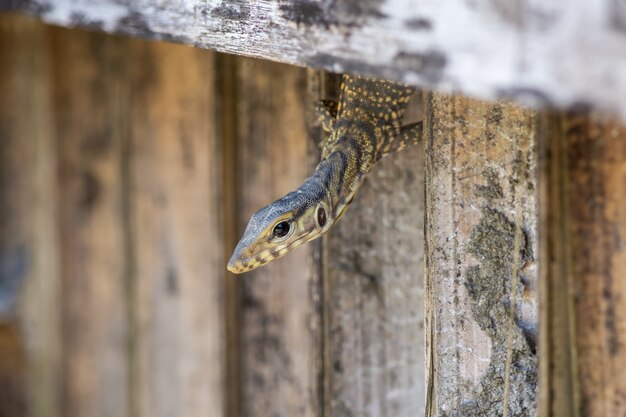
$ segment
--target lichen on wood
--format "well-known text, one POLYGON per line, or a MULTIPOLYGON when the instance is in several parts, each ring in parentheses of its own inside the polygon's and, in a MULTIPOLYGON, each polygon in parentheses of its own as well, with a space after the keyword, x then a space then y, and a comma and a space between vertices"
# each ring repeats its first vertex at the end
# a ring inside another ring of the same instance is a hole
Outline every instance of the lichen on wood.
POLYGON ((535 342, 537 325, 536 300, 537 235, 534 197, 534 116, 532 111, 504 103, 490 104, 464 98, 433 94, 426 104, 427 157, 426 192, 426 274, 427 334, 432 335, 426 348, 430 391, 427 400, 428 416, 470 417, 501 416, 507 396, 509 417, 535 416, 537 396, 537 363, 535 342), (514 320, 509 321, 515 299, 514 320))
MULTIPOLYGON (((508 295, 511 291, 511 274, 513 270, 514 252, 515 224, 504 215, 496 210, 483 208, 481 222, 473 229, 467 248, 470 253, 483 260, 481 264, 468 267, 466 274, 466 285, 468 290, 472 317, 491 340, 491 359, 486 373, 474 391, 475 399, 463 403, 451 416, 475 417, 492 417, 501 416, 503 412, 504 383, 509 331, 513 333, 512 343, 513 357, 509 398, 510 416, 536 416, 537 362, 534 339, 525 335, 521 327, 508 328, 509 305, 508 295)), ((526 237, 522 234, 523 238, 521 263, 531 261, 533 257, 526 237)), ((520 284, 517 294, 523 293, 523 284, 520 284)))

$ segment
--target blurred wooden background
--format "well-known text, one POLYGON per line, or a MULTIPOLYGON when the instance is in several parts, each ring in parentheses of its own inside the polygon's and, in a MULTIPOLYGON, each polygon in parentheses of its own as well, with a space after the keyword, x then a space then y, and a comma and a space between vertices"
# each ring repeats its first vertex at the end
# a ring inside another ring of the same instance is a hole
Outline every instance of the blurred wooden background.
POLYGON ((423 161, 421 147, 387 159, 371 177, 343 223, 332 234, 324 251, 319 241, 254 272, 235 278, 224 266, 251 213, 299 185, 317 164, 320 132, 312 112, 316 99, 336 92, 338 78, 302 68, 223 55, 182 46, 50 27, 23 17, 0 15, 0 350, 0 416, 316 416, 320 415, 413 416, 424 412, 422 268, 423 236, 423 161))

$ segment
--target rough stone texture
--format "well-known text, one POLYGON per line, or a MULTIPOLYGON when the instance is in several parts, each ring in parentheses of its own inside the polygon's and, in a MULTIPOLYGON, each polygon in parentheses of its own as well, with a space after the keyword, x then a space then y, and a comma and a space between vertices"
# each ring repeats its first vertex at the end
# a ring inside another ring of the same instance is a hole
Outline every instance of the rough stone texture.
POLYGON ((423 86, 459 91, 484 98, 508 97, 531 103, 560 106, 591 103, 626 115, 626 53, 626 8, 623 2, 612 0, 583 1, 491 0, 475 1, 455 0, 443 2, 403 0, 288 0, 282 1, 260 0, 245 1, 205 0, 138 0, 131 2, 112 0, 0 0, 0 10, 19 10, 39 16, 48 22, 65 26, 79 26, 136 36, 174 41, 226 52, 315 67, 321 67, 337 72, 356 72, 403 80, 423 86))
POLYGON ((427 416, 473 417, 502 416, 504 407, 504 397, 508 396, 509 417, 536 416, 537 361, 536 356, 537 309, 537 239, 535 193, 534 115, 532 111, 503 103, 490 104, 459 97, 433 95, 426 103, 426 321, 427 342, 426 353, 428 383, 427 416), (515 320, 509 325, 512 282, 517 285, 515 320), (516 210, 520 210, 519 255, 515 256, 516 210), (505 376, 510 354, 510 391, 505 393, 505 376), (512 279, 514 259, 518 261, 519 273, 512 279))

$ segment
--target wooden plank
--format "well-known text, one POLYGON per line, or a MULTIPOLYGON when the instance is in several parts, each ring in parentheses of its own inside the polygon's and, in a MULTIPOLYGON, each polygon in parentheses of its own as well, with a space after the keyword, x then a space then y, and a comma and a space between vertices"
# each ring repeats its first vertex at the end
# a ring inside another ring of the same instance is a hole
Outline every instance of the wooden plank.
POLYGON ((215 138, 214 77, 214 54, 186 47, 133 40, 131 50, 133 58, 133 95, 130 191, 132 255, 134 259, 132 290, 135 326, 135 345, 132 353, 137 375, 133 392, 135 396, 134 413, 138 416, 223 416, 223 325, 222 284, 226 270, 222 242, 219 150, 215 138))
POLYGON ((542 334, 542 360, 545 364, 542 374, 542 384, 544 391, 542 408, 545 416, 573 416, 590 417, 626 415, 626 351, 624 347, 626 336, 626 306, 623 301, 626 296, 626 252, 622 238, 626 232, 626 126, 607 116, 586 111, 551 117, 547 124, 546 166, 542 178, 544 190, 541 208, 545 220, 547 233, 542 241, 543 250, 552 262, 544 267, 542 277, 545 302, 542 315, 547 331, 542 334))
MULTIPOLYGON (((329 385, 326 414, 335 417, 361 416, 374 417, 394 416, 399 417, 419 416, 424 414, 424 379, 423 228, 423 147, 412 147, 384 159, 370 174, 348 212, 329 234, 325 241, 326 251, 324 271, 325 299, 328 321, 324 328, 328 354, 326 361, 326 377, 329 385)), ((417 112, 408 112, 406 122, 419 120, 417 112)), ((419 104, 420 96, 414 97, 414 103, 419 104)))
POLYGON ((433 94, 426 104, 426 295, 427 373, 428 377, 427 416, 501 416, 507 408, 507 416, 535 416, 537 380, 536 335, 537 329, 537 220, 535 194, 535 117, 532 111, 504 103, 489 104, 461 97, 433 94), (514 320, 510 320, 513 305, 514 320))
MULTIPOLYGON (((310 245, 241 277, 242 309, 241 315, 242 377, 242 415, 250 417, 299 416, 309 417, 319 415, 318 368, 321 360, 320 337, 320 316, 315 299, 320 296, 319 276, 315 273, 310 245)), ((244 228, 252 213, 284 194, 297 188, 314 167, 307 157, 307 137, 306 114, 307 103, 306 72, 300 69, 265 62, 241 59, 239 71, 239 104, 240 230, 244 228)))
POLYGON ((458 0, 443 2, 400 0, 348 0, 338 1, 292 0, 211 1, 201 0, 137 0, 125 3, 117 0, 30 0, 26 1, 0 0, 0 10, 18 10, 38 16, 48 22, 65 26, 78 26, 148 38, 174 41, 209 49, 342 72, 355 72, 403 80, 430 88, 435 87, 490 99, 511 97, 525 102, 561 106, 588 102, 626 115, 626 77, 624 69, 626 65, 626 9, 622 1, 610 0, 534 1, 528 4, 502 0, 477 3, 458 0))
POLYGON ((128 346, 130 334, 126 293, 128 284, 128 244, 125 203, 124 151, 129 139, 130 82, 126 39, 79 31, 53 30, 51 34, 54 55, 55 101, 60 170, 60 217, 63 288, 63 386, 64 416, 128 416, 129 390, 128 346))
POLYGON ((60 416, 58 407, 60 358, 59 353, 60 330, 59 325, 59 281, 56 218, 56 161, 50 88, 49 58, 46 48, 46 32, 44 26, 29 19, 0 15, 0 275, 0 416, 60 416))
MULTIPOLYGON (((239 220, 239 180, 237 123, 238 93, 238 57, 224 54, 215 54, 216 66, 216 103, 219 120, 216 124, 217 140, 218 146, 221 150, 221 193, 220 204, 223 235, 222 244, 225 251, 235 247, 240 237, 238 228, 239 220)), ((230 271, 225 271, 224 279, 223 296, 225 325, 225 350, 223 358, 225 362, 225 384, 224 389, 226 394, 225 411, 225 416, 241 416, 242 399, 241 366, 241 300, 240 281, 230 271)))
POLYGON ((539 415, 543 417, 581 417, 578 413, 578 394, 576 370, 576 357, 573 307, 571 275, 569 260, 569 238, 565 225, 569 204, 565 197, 567 177, 566 141, 561 126, 561 119, 558 114, 543 113, 540 118, 539 133, 540 176, 538 197, 540 221, 540 228, 543 232, 540 237, 540 256, 547 261, 540 266, 540 319, 541 323, 539 338, 540 370, 539 415))

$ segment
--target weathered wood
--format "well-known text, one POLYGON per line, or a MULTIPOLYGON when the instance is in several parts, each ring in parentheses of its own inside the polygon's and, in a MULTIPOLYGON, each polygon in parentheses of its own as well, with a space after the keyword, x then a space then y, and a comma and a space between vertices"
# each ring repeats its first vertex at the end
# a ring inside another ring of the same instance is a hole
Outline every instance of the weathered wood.
POLYGON ((222 291, 225 270, 220 213, 220 154, 215 135, 215 115, 214 54, 192 48, 134 40, 130 46, 133 59, 132 144, 130 150, 130 213, 133 265, 131 297, 135 306, 134 349, 132 360, 137 371, 136 386, 132 386, 137 416, 223 416, 223 347, 224 333, 222 291))
POLYGON ((26 1, 0 0, 0 10, 20 10, 39 16, 48 22, 65 26, 79 26, 149 38, 175 41, 215 50, 343 72, 354 72, 400 79, 423 86, 450 89, 485 98, 511 97, 528 102, 563 106, 579 102, 592 103, 626 114, 626 75, 623 69, 626 65, 626 9, 622 1, 610 0, 586 1, 582 0, 529 2, 501 0, 475 3, 462 0, 439 2, 415 2, 408 0, 346 0, 342 1, 292 0, 279 1, 263 0, 212 1, 144 0, 122 3, 116 0, 30 0, 26 1))
POLYGON ((574 323, 571 275, 569 260, 569 239, 565 223, 570 204, 565 197, 567 178, 567 164, 564 135, 560 124, 561 120, 557 114, 543 113, 541 117, 538 131, 539 137, 540 175, 538 199, 540 220, 540 257, 547 261, 540 266, 540 314, 539 355, 540 375, 539 412, 541 417, 581 417, 576 412, 578 408, 578 397, 574 333, 574 323))
POLYGON ((541 241, 543 258, 551 261, 542 266, 543 297, 542 318, 546 331, 542 333, 541 345, 542 371, 542 410, 544 416, 600 417, 626 415, 626 305, 624 301, 626 294, 626 251, 622 239, 626 232, 626 126, 598 113, 581 112, 552 117, 546 120, 545 166, 543 170, 541 210, 545 233, 541 241))
POLYGON ((130 330, 127 318, 128 247, 124 205, 124 148, 129 139, 130 81, 128 67, 127 40, 79 31, 55 30, 51 32, 54 55, 55 103, 59 158, 61 256, 63 311, 63 416, 128 416, 129 371, 127 358, 130 330))
MULTIPOLYGON (((386 157, 370 174, 346 214, 325 239, 324 278, 325 292, 324 307, 328 318, 324 330, 328 352, 326 360, 326 376, 329 387, 326 400, 326 414, 335 417, 361 416, 366 417, 411 417, 424 415, 424 397, 423 256, 423 147, 411 147, 399 153, 386 157)), ((407 122, 417 121, 417 115, 407 113, 407 122)), ((421 100, 418 94, 413 102, 421 100)))
MULTIPOLYGON (((320 336, 320 315, 314 298, 319 296, 320 281, 314 273, 311 247, 304 247, 285 257, 241 277, 242 291, 241 334, 242 358, 242 415, 251 417, 298 416, 310 417, 318 415, 318 380, 317 367, 321 361, 320 336)), ((313 168, 307 157, 306 96, 306 72, 301 69, 242 58, 239 70, 239 108, 240 230, 244 228, 252 213, 284 194, 297 188, 313 168)))
POLYGON ((535 202, 535 118, 533 112, 503 103, 490 104, 460 97, 433 94, 426 104, 426 291, 427 373, 428 377, 427 416, 502 416, 506 395, 509 416, 536 416, 537 363, 535 342, 537 327, 536 299, 537 273, 537 224, 535 202), (515 321, 509 321, 513 287, 516 291, 515 321), (505 381, 509 371, 509 384, 505 381))
MULTIPOLYGON (((224 253, 235 247, 240 237, 238 228, 239 222, 239 168, 237 127, 238 69, 239 57, 223 54, 215 54, 216 68, 215 80, 216 84, 216 115, 219 119, 216 124, 216 139, 220 150, 221 180, 221 194, 218 206, 221 213, 223 237, 222 242, 224 253)), ((242 311, 240 285, 241 281, 228 271, 223 269, 223 265, 218 265, 224 273, 223 299, 225 323, 225 349, 223 359, 225 363, 225 416, 241 416, 242 399, 241 366, 241 309, 242 311)))
POLYGON ((29 19, 0 16, 0 415, 8 417, 21 416, 44 417, 61 415, 58 410, 60 353, 59 303, 59 282, 56 217, 56 160, 50 87, 49 57, 46 48, 46 31, 44 26, 29 19))

